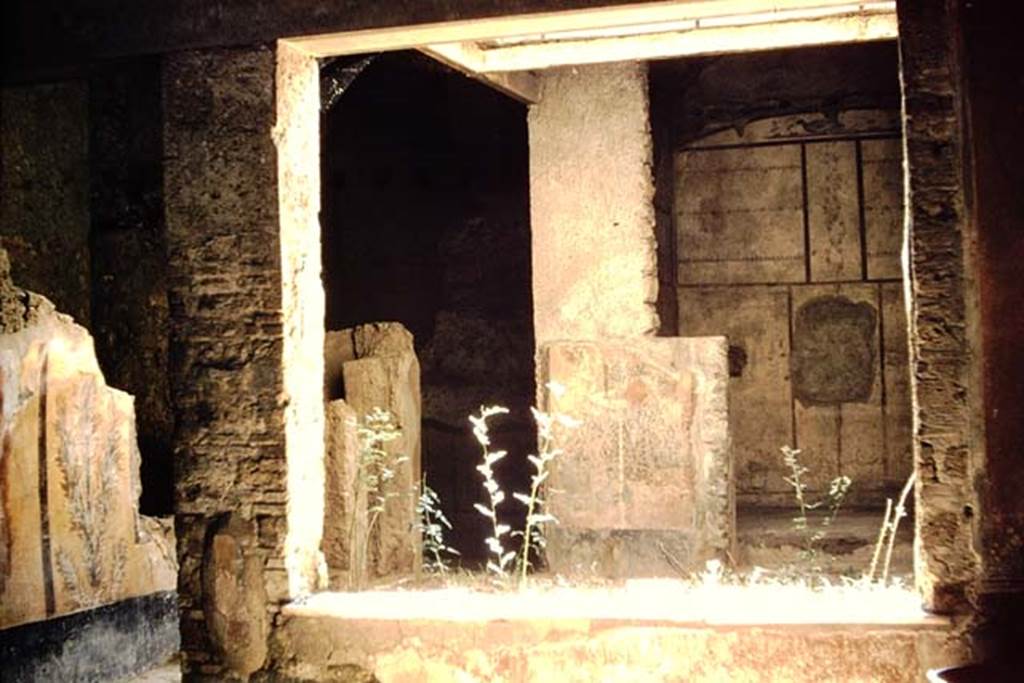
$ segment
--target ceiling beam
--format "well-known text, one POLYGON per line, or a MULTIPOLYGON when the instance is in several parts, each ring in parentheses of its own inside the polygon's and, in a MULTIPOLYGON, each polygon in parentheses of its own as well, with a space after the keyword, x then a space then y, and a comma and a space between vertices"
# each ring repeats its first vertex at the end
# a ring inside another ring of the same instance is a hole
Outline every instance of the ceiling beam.
POLYGON ((693 30, 620 37, 535 43, 480 50, 478 65, 487 72, 535 70, 559 66, 632 60, 646 60, 676 57, 741 52, 818 45, 861 42, 894 39, 898 34, 895 12, 874 14, 837 16, 772 23, 699 28, 693 30))
POLYGON ((871 0, 859 3, 848 0, 673 0, 578 10, 528 14, 491 18, 362 30, 285 39, 292 47, 317 57, 418 48, 427 45, 442 43, 471 42, 520 37, 543 38, 544 34, 606 29, 628 26, 649 26, 654 24, 727 17, 741 18, 752 14, 763 15, 794 10, 832 8, 876 4, 871 0))
POLYGON ((424 53, 473 78, 506 94, 519 101, 529 105, 538 102, 540 89, 539 80, 534 74, 526 71, 513 71, 498 73, 491 73, 483 71, 482 51, 473 42, 463 43, 434 44, 418 48, 424 53))

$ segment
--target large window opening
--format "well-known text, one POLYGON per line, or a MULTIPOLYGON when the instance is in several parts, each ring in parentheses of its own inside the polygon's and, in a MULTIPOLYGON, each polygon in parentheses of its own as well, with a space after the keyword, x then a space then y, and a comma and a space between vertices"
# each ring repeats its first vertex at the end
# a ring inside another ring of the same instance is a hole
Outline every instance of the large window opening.
POLYGON ((393 320, 410 331, 422 370, 422 468, 454 527, 448 536, 466 565, 479 566, 489 559, 479 452, 463 420, 482 404, 507 403, 518 415, 494 426, 523 468, 498 472, 505 491, 528 491, 530 472, 523 457, 537 442, 525 412, 536 396, 543 405, 596 405, 589 395, 553 403, 543 380, 580 368, 583 380, 569 392, 592 390, 612 418, 571 441, 584 454, 555 488, 571 502, 571 517, 588 523, 558 534, 567 557, 586 559, 592 571, 566 577, 574 586, 632 577, 602 567, 643 567, 635 576, 719 581, 730 568, 744 587, 753 575, 789 580, 859 578, 882 561, 890 578, 911 579, 913 521, 904 517, 891 544, 883 527, 912 473, 909 382, 901 244, 904 240, 902 150, 894 13, 891 3, 775 15, 681 18, 684 2, 651 24, 595 12, 577 30, 557 16, 447 24, 405 35, 400 29, 303 39, 294 43, 311 54, 361 54, 357 46, 385 53, 322 64, 360 72, 324 113, 323 256, 328 331, 393 320), (685 501, 688 527, 630 526, 620 518, 669 520, 673 510, 634 515, 643 505, 657 505, 659 490, 685 501), (729 387, 728 437, 719 438, 722 404, 716 402, 721 377, 729 387), (632 461, 629 444, 648 450, 632 461), (656 450, 680 445, 662 460, 656 450), (387 51, 414 47, 427 55, 387 51))

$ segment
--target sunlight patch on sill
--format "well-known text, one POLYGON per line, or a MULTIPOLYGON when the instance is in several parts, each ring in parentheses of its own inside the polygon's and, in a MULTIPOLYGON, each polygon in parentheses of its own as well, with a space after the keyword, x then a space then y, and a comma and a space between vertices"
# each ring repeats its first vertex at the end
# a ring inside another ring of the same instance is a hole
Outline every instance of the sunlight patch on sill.
POLYGON ((931 628, 947 626, 947 620, 923 612, 919 595, 907 587, 834 586, 814 589, 802 584, 698 586, 679 580, 652 579, 627 581, 624 586, 604 588, 541 587, 503 592, 485 592, 459 587, 419 590, 381 590, 352 593, 322 592, 284 606, 284 613, 291 616, 322 617, 350 620, 475 622, 540 620, 545 621, 581 620, 708 627, 775 625, 793 626, 806 625, 859 625, 910 628, 931 628))

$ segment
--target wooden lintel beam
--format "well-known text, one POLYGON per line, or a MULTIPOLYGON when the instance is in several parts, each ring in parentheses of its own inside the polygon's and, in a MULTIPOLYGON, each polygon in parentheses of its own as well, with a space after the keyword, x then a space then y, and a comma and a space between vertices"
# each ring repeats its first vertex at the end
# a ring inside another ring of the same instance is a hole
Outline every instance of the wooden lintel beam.
POLYGON ((632 60, 641 60, 786 48, 815 45, 862 42, 892 39, 898 36, 897 21, 894 11, 885 13, 836 16, 771 23, 701 28, 691 30, 630 36, 560 41, 481 49, 476 58, 482 61, 480 68, 491 73, 542 69, 559 66, 632 60))
POLYGON ((535 104, 539 99, 539 80, 534 74, 527 72, 509 71, 493 73, 483 71, 482 51, 473 43, 450 43, 429 45, 419 48, 422 52, 473 78, 498 90, 525 104, 535 104))
POLYGON ((665 0, 658 2, 649 2, 574 10, 515 15, 480 19, 369 29, 330 34, 297 37, 285 39, 294 48, 318 57, 419 48, 429 44, 483 41, 521 36, 534 36, 554 33, 705 19, 713 17, 741 17, 752 12, 758 13, 851 5, 854 0, 665 0))

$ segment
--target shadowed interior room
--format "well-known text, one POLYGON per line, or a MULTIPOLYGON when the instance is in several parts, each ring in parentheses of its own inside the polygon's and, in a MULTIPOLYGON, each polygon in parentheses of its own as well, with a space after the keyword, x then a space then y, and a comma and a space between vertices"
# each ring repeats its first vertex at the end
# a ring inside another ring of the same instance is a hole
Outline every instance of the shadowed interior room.
POLYGON ((993 1, 560 0, 409 2, 64 3, 47 0, 4 5, 0 136, 0 680, 53 681, 1012 681, 1020 662, 1024 551, 1020 430, 1024 393, 1017 341, 1024 335, 1019 123, 1024 112, 1021 48, 1005 8, 993 1))

